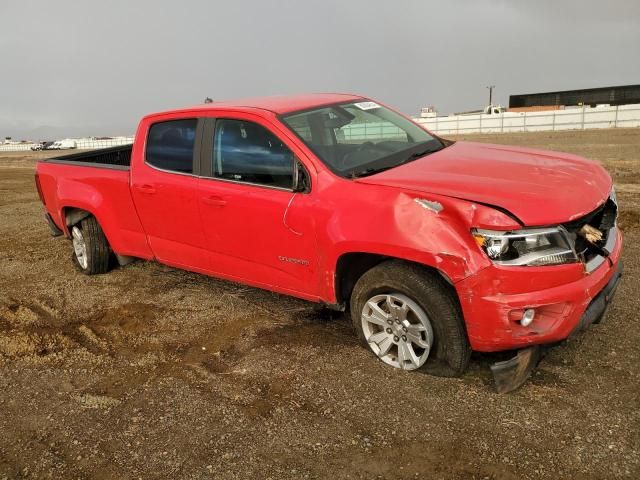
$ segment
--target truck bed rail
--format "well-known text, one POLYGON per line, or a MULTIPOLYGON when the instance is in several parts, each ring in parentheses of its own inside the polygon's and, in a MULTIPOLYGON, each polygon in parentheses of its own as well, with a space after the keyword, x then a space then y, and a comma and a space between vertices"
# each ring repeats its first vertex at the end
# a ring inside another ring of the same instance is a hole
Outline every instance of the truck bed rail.
POLYGON ((132 145, 119 146, 95 150, 54 157, 44 160, 42 162, 68 164, 82 166, 90 166, 104 168, 111 168, 115 169, 128 170, 130 165, 131 159, 132 145))

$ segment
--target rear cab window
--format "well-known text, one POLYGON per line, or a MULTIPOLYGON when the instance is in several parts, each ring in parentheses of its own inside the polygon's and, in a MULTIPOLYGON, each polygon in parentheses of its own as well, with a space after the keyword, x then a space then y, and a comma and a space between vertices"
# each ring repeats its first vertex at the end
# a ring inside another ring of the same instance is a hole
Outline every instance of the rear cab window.
POLYGON ((196 140, 196 132, 198 120, 194 118, 164 121, 155 123, 150 126, 147 138, 145 156, 145 162, 151 166, 164 171, 193 174, 193 157, 196 140))

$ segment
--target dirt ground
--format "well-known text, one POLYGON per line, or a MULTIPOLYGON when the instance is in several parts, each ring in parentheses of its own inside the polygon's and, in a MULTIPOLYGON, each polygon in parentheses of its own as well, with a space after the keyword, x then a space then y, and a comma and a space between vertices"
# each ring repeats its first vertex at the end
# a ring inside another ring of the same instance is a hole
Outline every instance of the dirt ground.
POLYGON ((136 263, 100 276, 86 277, 73 270, 69 241, 50 237, 33 184, 34 163, 43 153, 0 153, 0 478, 113 478, 320 479, 324 478, 579 479, 640 478, 639 296, 640 286, 640 129, 467 136, 470 140, 532 146, 576 153, 603 162, 616 181, 625 241, 626 274, 605 322, 550 352, 529 382, 513 395, 493 394, 487 356, 474 356, 469 371, 459 380, 398 371, 385 366, 357 344, 345 315, 328 316, 302 301, 150 263, 136 263))

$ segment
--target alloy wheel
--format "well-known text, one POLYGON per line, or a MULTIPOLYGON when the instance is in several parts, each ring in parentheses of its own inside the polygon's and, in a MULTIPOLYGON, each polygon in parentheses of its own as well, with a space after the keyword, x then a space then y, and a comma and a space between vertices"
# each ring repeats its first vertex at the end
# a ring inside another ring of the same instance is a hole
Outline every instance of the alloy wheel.
POLYGON ((383 362, 396 368, 407 370, 413 370, 421 367, 427 360, 433 341, 433 330, 427 314, 415 301, 400 293, 375 295, 366 302, 361 315, 362 329, 370 348, 383 362))
POLYGON ((87 269, 88 265, 87 250, 86 243, 83 236, 82 231, 75 225, 72 230, 72 239, 74 251, 78 263, 83 269, 87 269))

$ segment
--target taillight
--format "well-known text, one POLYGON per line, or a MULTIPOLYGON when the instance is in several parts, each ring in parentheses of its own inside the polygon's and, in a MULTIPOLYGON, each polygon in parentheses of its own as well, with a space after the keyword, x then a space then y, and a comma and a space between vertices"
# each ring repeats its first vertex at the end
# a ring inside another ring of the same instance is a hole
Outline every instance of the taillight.
POLYGON ((42 203, 46 205, 45 201, 40 182, 38 173, 36 173, 35 176, 35 182, 37 191, 40 199, 42 203))

